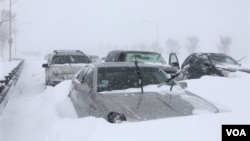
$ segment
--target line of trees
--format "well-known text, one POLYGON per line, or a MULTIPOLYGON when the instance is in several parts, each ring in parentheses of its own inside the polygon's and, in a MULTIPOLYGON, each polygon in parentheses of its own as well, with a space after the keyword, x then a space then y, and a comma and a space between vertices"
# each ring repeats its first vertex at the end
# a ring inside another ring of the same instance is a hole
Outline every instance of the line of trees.
POLYGON ((0 55, 1 55, 0 57, 3 58, 4 52, 3 54, 5 45, 7 43, 8 37, 8 24, 6 24, 9 20, 9 12, 5 10, 0 9, 0 13, 1 11, 0 16, 0 55))
MULTIPOLYGON (((127 45, 119 46, 115 46, 107 45, 109 46, 108 48, 122 49, 126 49, 141 50, 142 49, 150 51, 154 51, 159 53, 166 52, 167 54, 171 54, 169 53, 173 52, 177 54, 180 54, 182 50, 182 46, 179 42, 179 41, 172 38, 170 38, 165 42, 165 46, 163 47, 158 43, 155 42, 151 44, 142 44, 134 45, 130 47, 127 45)), ((229 54, 230 52, 232 40, 233 39, 229 36, 220 36, 219 39, 219 41, 215 47, 217 47, 219 52, 222 53, 229 54)), ((190 54, 196 52, 198 52, 200 47, 199 42, 199 38, 195 36, 187 36, 187 41, 185 45, 186 46, 183 46, 187 53, 190 54)))
POLYGON ((230 53, 230 46, 232 42, 232 38, 228 36, 221 36, 220 39, 219 44, 218 42, 217 47, 221 53, 225 53, 226 54, 230 53))
MULTIPOLYGON (((229 36, 220 36, 219 41, 217 44, 217 47, 220 53, 224 53, 226 54, 230 53, 230 49, 232 41, 232 38, 229 36)), ((188 36, 187 38, 187 42, 185 46, 186 51, 190 54, 195 52, 198 51, 199 47, 199 38, 195 36, 188 36)), ((172 52, 179 54, 180 52, 181 47, 178 41, 174 39, 170 38, 166 41, 166 50, 168 54, 172 52)))
MULTIPOLYGON (((4 9, 0 7, 0 58, 4 58, 4 51, 8 43, 9 35, 9 24, 8 24, 10 20, 10 18, 11 16, 11 20, 14 21, 16 16, 17 15, 12 13, 10 17, 10 11, 4 9)), ((0 0, 0 4, 1 2, 2 1, 4 0, 0 0)))

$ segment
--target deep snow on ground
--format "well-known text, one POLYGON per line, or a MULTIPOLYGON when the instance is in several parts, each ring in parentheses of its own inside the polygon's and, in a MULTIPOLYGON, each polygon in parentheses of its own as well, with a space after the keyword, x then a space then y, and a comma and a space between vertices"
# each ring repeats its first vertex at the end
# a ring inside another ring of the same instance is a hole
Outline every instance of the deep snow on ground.
POLYGON ((215 104, 221 111, 221 113, 215 114, 204 114, 200 115, 170 118, 131 123, 127 122, 120 124, 112 124, 107 122, 103 119, 94 117, 78 118, 77 117, 71 102, 67 96, 70 89, 70 80, 61 83, 55 87, 44 86, 44 70, 41 66, 43 62, 43 59, 27 58, 24 64, 23 72, 16 85, 10 92, 11 97, 3 113, 0 117, 0 141, 88 141, 112 140, 129 141, 134 140, 153 141, 151 140, 162 141, 181 141, 185 140, 192 141, 221 141, 221 124, 250 124, 250 94, 249 87, 250 81, 249 76, 241 73, 232 74, 230 78, 226 78, 211 76, 205 76, 200 79, 186 80, 188 87, 187 89, 205 98, 215 104))

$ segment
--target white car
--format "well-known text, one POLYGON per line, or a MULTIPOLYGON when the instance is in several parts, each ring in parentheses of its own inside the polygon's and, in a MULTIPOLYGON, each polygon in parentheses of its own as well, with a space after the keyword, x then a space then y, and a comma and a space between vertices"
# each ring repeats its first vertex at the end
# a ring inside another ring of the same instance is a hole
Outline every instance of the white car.
POLYGON ((49 61, 41 66, 44 68, 45 68, 45 84, 48 85, 54 86, 64 80, 68 80, 73 78, 78 71, 85 65, 91 62, 88 56, 81 51, 79 50, 54 50, 52 54, 49 56, 48 60, 49 61))

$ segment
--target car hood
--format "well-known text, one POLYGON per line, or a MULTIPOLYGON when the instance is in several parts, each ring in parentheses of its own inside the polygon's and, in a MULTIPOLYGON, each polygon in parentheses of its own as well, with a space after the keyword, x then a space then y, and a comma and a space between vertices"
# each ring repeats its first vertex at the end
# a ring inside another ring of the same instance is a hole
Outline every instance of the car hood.
POLYGON ((153 92, 147 92, 145 93, 116 93, 108 94, 110 93, 100 94, 96 94, 94 97, 96 104, 100 106, 99 108, 103 110, 103 117, 106 118, 109 112, 117 112, 125 115, 128 121, 139 121, 155 119, 170 117, 182 116, 198 114, 203 113, 214 113, 218 112, 217 108, 207 101, 191 93, 187 92, 180 94, 166 94, 164 95, 153 92))
POLYGON ((155 63, 144 62, 144 64, 148 64, 156 66, 162 68, 166 73, 171 74, 176 74, 178 71, 178 69, 167 64, 155 63))
POLYGON ((59 75, 68 74, 76 74, 82 67, 86 65, 87 64, 65 64, 61 65, 52 65, 51 64, 50 69, 53 74, 61 74, 59 75))
POLYGON ((250 73, 250 68, 242 67, 238 65, 215 65, 215 67, 224 69, 232 72, 239 71, 243 72, 250 73))

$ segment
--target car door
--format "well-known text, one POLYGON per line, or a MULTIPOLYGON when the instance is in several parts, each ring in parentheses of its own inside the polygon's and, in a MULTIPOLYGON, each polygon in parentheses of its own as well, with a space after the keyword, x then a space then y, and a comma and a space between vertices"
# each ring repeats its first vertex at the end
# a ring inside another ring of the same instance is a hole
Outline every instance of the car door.
POLYGON ((78 98, 78 105, 81 109, 80 108, 80 113, 84 116, 90 116, 92 115, 93 107, 96 107, 93 105, 95 105, 91 97, 90 96, 93 91, 93 83, 94 71, 93 67, 89 66, 87 69, 85 74, 83 78, 79 84, 77 84, 76 89, 78 92, 76 93, 78 98))
POLYGON ((186 78, 188 79, 199 78, 202 76, 202 69, 200 65, 201 63, 201 55, 197 55, 193 56, 192 58, 190 58, 189 62, 188 62, 185 64, 190 66, 186 69, 187 73, 186 76, 187 74, 186 78))
POLYGON ((200 56, 200 60, 201 74, 204 75, 209 75, 210 71, 211 73, 210 67, 211 69, 211 63, 207 55, 205 54, 204 54, 200 56))
POLYGON ((83 67, 72 81, 72 87, 70 95, 72 102, 75 108, 78 115, 79 116, 81 117, 88 116, 87 113, 87 112, 84 107, 88 107, 87 106, 84 102, 83 104, 83 91, 84 93, 83 81, 86 76, 87 72, 89 68, 90 67, 86 66, 84 68, 83 67))
POLYGON ((202 55, 198 55, 193 59, 191 59, 190 63, 190 67, 188 71, 189 73, 189 78, 199 78, 203 76, 204 75, 209 75, 211 67, 211 63, 207 55, 205 54, 200 54, 202 55))
POLYGON ((78 92, 84 91, 83 90, 82 84, 85 77, 89 68, 89 66, 84 66, 86 67, 82 68, 73 80, 72 82, 73 84, 73 89, 77 91, 78 92))
POLYGON ((169 58, 169 65, 175 68, 180 69, 180 67, 177 55, 175 54, 177 53, 170 53, 169 58))

